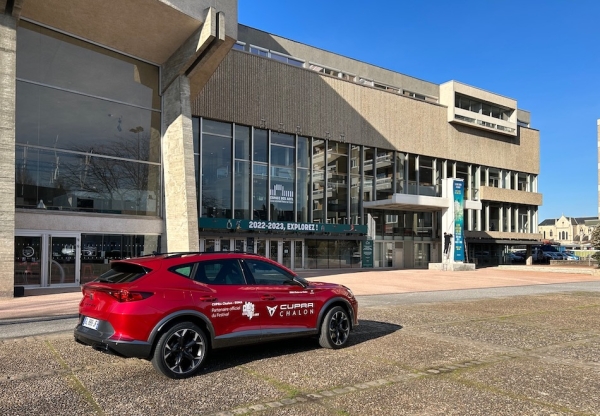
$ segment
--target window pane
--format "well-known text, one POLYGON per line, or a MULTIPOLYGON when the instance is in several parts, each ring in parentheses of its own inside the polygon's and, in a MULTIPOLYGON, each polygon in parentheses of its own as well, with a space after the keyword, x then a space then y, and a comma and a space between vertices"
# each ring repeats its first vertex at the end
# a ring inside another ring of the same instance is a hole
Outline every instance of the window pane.
POLYGON ((298 167, 309 168, 310 153, 308 145, 309 147, 309 139, 305 137, 298 137, 298 141, 297 158, 298 167))
POLYGON ((16 127, 16 143, 33 144, 51 148, 93 153, 125 158, 156 162, 160 162, 160 113, 134 107, 22 82, 17 82, 16 127))
POLYGON ((268 220, 268 170, 267 165, 255 163, 253 166, 253 219, 256 220, 268 220))
POLYGON ((235 188, 234 205, 235 207, 234 218, 239 219, 250 219, 250 181, 251 177, 250 166, 250 162, 244 161, 235 161, 235 188))
POLYGON ((214 134, 228 137, 232 137, 232 123, 227 123, 206 119, 202 119, 202 129, 203 133, 210 133, 214 134))
POLYGON ((295 154, 294 148, 279 146, 271 146, 271 163, 275 165, 293 167, 295 159, 294 152, 295 154))
POLYGON ((148 108, 160 109, 160 98, 158 92, 159 76, 158 67, 131 58, 24 21, 20 21, 17 36, 17 77, 20 78, 87 94, 111 99, 148 108))
POLYGON ((297 189, 296 196, 295 194, 296 200, 297 215, 296 222, 309 222, 309 214, 308 207, 310 183, 309 173, 309 169, 298 169, 297 189))
POLYGON ((250 128, 246 126, 235 125, 235 158, 240 159, 246 160, 250 160, 251 155, 250 138, 250 128))
POLYGON ((256 162, 261 162, 268 163, 268 134, 267 130, 254 129, 254 149, 253 160, 256 162))
POLYGON ((29 208, 38 207, 48 209, 114 213, 134 215, 158 215, 160 196, 160 167, 156 165, 98 157, 91 155, 77 155, 17 146, 16 175, 16 207, 29 208))
POLYGON ((231 174, 232 166, 231 153, 232 139, 208 134, 204 134, 202 138, 202 202, 203 206, 202 215, 204 216, 220 218, 231 218, 231 174))

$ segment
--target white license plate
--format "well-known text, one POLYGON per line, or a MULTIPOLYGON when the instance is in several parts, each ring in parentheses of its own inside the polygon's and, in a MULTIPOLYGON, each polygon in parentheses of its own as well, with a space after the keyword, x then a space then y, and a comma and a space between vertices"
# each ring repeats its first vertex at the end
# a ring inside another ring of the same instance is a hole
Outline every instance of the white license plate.
POLYGON ((97 330, 100 322, 98 319, 96 319, 89 317, 84 317, 84 319, 82 325, 85 327, 97 330))

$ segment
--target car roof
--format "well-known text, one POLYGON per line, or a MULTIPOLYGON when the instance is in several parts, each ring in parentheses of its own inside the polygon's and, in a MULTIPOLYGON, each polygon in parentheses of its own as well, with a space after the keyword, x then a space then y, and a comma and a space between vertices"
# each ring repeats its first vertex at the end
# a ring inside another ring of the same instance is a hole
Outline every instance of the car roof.
POLYGON ((152 269, 159 269, 166 259, 168 266, 203 260, 213 260, 230 258, 243 259, 258 259, 272 263, 289 271, 291 274, 296 275, 292 270, 268 258, 258 254, 240 251, 221 251, 219 252, 181 252, 159 253, 154 253, 149 255, 118 260, 113 261, 113 263, 120 262, 132 263, 152 269))

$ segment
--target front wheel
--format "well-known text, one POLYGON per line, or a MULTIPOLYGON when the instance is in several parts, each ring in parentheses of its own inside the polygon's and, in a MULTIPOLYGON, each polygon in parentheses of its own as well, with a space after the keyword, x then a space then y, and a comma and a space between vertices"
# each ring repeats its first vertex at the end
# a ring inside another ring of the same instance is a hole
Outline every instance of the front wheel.
POLYGON ((194 324, 190 322, 182 322, 172 327, 160 337, 157 343, 152 360, 153 366, 160 372, 169 378, 178 379, 188 378, 199 372, 207 354, 207 340, 204 331, 194 324))
POLYGON ((322 324, 319 340, 319 344, 324 348, 329 348, 336 349, 341 348, 347 344, 351 326, 349 317, 345 309, 339 306, 335 306, 328 311, 322 324))

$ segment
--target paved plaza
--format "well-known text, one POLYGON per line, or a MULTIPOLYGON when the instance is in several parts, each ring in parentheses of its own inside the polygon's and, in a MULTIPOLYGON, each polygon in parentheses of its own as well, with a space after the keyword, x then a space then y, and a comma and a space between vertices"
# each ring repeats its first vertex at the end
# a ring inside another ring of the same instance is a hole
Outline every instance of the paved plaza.
MULTIPOLYGON (((74 343, 71 332, 0 340, 0 406, 3 414, 140 415, 366 415, 599 415, 600 411, 600 280, 595 276, 564 273, 544 273, 483 269, 472 272, 392 271, 328 275, 324 280, 344 282, 358 294, 360 326, 352 333, 349 347, 341 350, 320 349, 315 339, 304 339, 216 351, 210 357, 202 374, 187 380, 169 380, 156 373, 149 362, 105 355, 74 343), (447 294, 466 293, 476 289, 503 288, 505 295, 470 299, 418 302, 405 301, 420 293, 422 297, 433 291, 436 283, 447 294), (520 288, 555 286, 560 284, 565 290, 523 295, 520 288), (361 285, 361 276, 370 282, 361 285)), ((47 304, 57 319, 73 319, 79 294, 38 296, 37 305, 47 304)), ((10 322, 7 305, 19 305, 23 298, 0 302, 0 330, 10 322)), ((13 316, 13 323, 39 313, 29 297, 30 307, 20 306, 20 317, 13 316)))

